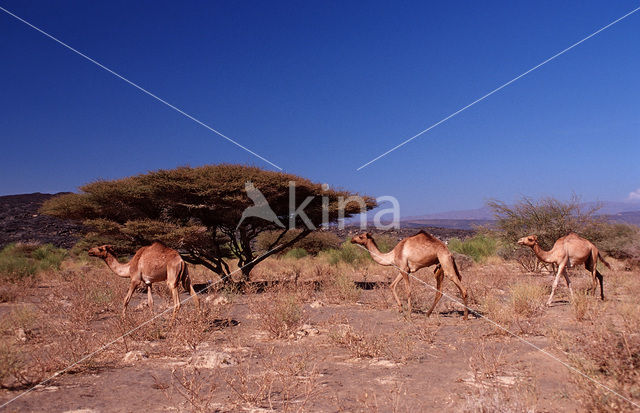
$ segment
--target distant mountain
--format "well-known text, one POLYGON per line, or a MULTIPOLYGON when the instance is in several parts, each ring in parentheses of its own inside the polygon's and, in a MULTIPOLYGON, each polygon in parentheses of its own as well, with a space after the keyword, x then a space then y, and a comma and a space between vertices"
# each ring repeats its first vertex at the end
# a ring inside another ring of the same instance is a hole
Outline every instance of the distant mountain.
POLYGON ((450 211, 407 217, 402 219, 402 221, 431 220, 493 220, 494 218, 492 210, 488 207, 484 207, 475 209, 459 210, 450 211))
POLYGON ((611 221, 626 223, 635 225, 640 226, 640 211, 630 211, 626 212, 623 212, 616 214, 607 215, 607 218, 611 221))
POLYGON ((433 227, 451 229, 468 230, 472 230, 479 226, 487 226, 492 224, 495 220, 469 219, 409 219, 405 220, 401 220, 400 225, 404 228, 418 228, 433 227))

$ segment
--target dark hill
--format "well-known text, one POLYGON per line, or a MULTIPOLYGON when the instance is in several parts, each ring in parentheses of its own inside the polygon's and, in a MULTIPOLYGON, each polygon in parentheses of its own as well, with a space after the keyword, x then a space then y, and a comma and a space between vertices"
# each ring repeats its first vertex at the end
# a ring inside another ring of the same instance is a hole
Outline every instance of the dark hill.
POLYGON ((58 247, 69 248, 73 246, 83 232, 83 226, 73 221, 63 220, 45 215, 41 215, 38 211, 43 202, 59 194, 51 194, 34 193, 16 195, 0 196, 0 248, 12 242, 50 243, 58 247))

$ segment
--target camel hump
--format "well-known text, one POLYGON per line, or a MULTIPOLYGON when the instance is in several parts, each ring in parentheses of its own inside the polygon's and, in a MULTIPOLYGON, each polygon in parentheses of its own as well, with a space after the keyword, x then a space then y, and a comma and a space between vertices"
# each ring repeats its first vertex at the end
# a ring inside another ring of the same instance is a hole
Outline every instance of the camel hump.
POLYGON ((437 238, 423 230, 420 230, 419 232, 414 235, 414 237, 417 236, 423 236, 427 238, 428 240, 432 241, 441 242, 437 238))

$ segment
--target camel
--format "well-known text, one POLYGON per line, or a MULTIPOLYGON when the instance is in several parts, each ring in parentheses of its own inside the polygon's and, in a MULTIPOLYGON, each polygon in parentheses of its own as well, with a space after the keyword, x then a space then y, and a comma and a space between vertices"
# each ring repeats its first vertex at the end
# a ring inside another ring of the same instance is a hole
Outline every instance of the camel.
POLYGON ((391 284, 392 292, 401 312, 403 311, 402 305, 396 291, 399 280, 404 279, 405 288, 408 296, 408 314, 411 315, 411 288, 409 275, 425 267, 438 264, 434 272, 437 286, 437 290, 433 304, 427 313, 429 317, 442 296, 442 282, 445 274, 452 280, 459 290, 464 302, 464 319, 468 319, 467 292, 461 281, 462 279, 452 255, 444 243, 424 231, 420 231, 415 235, 404 239, 397 244, 393 250, 387 253, 381 253, 370 233, 362 233, 352 238, 351 242, 362 246, 369 251, 373 260, 382 266, 396 266, 401 272, 391 284))
POLYGON ((531 235, 519 239, 517 244, 531 247, 536 256, 542 261, 548 263, 556 264, 558 268, 557 273, 553 282, 551 293, 546 304, 550 307, 561 274, 563 274, 570 293, 571 300, 573 300, 573 293, 567 271, 567 267, 572 267, 576 265, 584 264, 585 268, 592 274, 592 286, 590 289, 595 294, 597 290, 598 280, 600 285, 601 299, 604 300, 603 285, 603 276, 597 269, 597 262, 598 258, 611 270, 611 266, 603 258, 594 244, 574 233, 571 233, 566 236, 559 238, 554 244, 553 248, 549 251, 542 250, 538 243, 538 239, 536 235, 531 235))
POLYGON ((87 252, 91 256, 102 258, 112 271, 121 277, 131 279, 129 289, 124 301, 122 315, 124 317, 129 302, 136 287, 144 282, 147 287, 149 309, 153 312, 152 283, 165 281, 171 292, 174 303, 174 309, 171 320, 172 322, 181 306, 178 291, 178 283, 182 283, 183 288, 191 294, 198 308, 200 307, 197 295, 191 284, 186 265, 178 252, 158 242, 155 242, 151 245, 140 248, 129 262, 125 264, 119 263, 113 253, 113 247, 109 245, 104 245, 92 248, 87 252))

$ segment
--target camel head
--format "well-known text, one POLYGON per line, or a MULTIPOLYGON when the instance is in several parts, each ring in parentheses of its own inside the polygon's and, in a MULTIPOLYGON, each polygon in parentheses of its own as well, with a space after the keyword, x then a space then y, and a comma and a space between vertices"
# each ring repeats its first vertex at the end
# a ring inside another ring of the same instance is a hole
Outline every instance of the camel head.
POLYGON ((351 243, 366 246, 369 241, 369 240, 373 240, 372 237, 371 233, 367 232, 355 236, 351 239, 351 243))
POLYGON ((538 237, 535 235, 528 235, 530 236, 523 237, 519 239, 517 243, 520 245, 524 245, 527 246, 532 247, 538 243, 538 237))
POLYGON ((99 246, 92 248, 88 251, 88 255, 98 257, 104 259, 109 255, 107 254, 113 254, 113 246, 111 245, 101 245, 103 246, 99 246))

